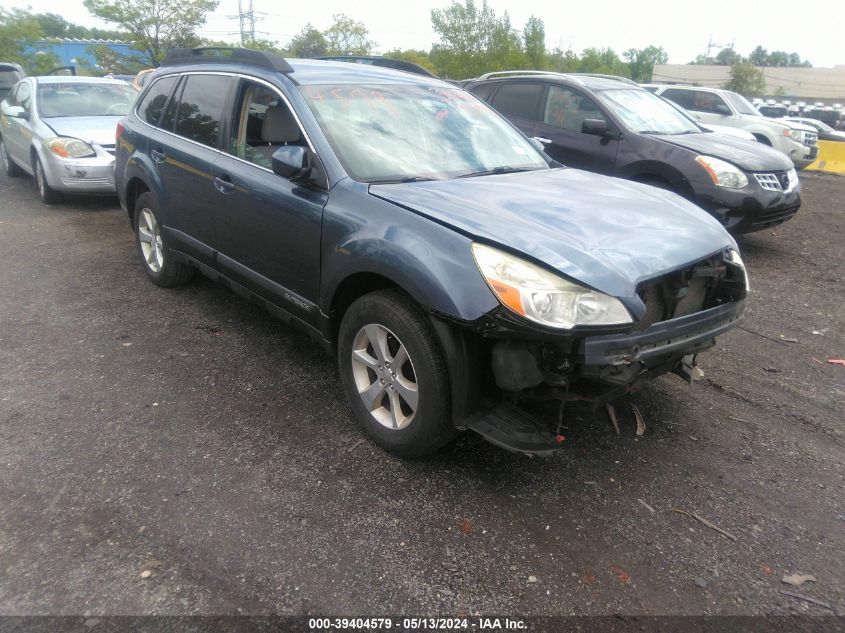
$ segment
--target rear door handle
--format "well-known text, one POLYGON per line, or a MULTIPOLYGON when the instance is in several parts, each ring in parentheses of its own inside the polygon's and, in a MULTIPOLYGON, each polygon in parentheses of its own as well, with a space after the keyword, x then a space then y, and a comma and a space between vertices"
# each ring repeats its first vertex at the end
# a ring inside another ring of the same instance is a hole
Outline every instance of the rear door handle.
POLYGON ((166 154, 162 150, 154 149, 150 152, 155 162, 159 163, 163 163, 166 159, 166 154))
POLYGON ((215 176, 213 182, 216 189, 220 192, 224 194, 232 193, 235 189, 235 185, 231 181, 228 176, 224 175, 219 176, 215 176))
POLYGON ((535 136, 533 139, 545 145, 546 144, 550 144, 552 141, 549 139, 543 137, 539 137, 535 136))

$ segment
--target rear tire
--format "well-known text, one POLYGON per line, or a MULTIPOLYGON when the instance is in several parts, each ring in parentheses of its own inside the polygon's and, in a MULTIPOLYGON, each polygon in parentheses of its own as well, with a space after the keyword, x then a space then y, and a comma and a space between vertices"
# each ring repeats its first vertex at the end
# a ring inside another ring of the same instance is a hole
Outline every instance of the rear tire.
POLYGON ((145 272, 152 282, 161 287, 172 287, 185 284, 192 280, 195 275, 195 269, 174 260, 168 246, 167 240, 158 216, 156 200, 151 193, 145 192, 138 197, 135 203, 135 230, 136 244, 140 260, 145 272))
POLYGON ((39 193, 40 198, 45 205, 51 205, 59 203, 62 199, 62 194, 51 187, 47 181, 43 166, 37 155, 34 160, 34 172, 36 183, 39 193))
POLYGON ((422 310, 406 295, 396 290, 384 290, 365 295, 354 302, 345 313, 340 329, 338 347, 339 367, 345 392, 357 419, 371 438, 388 452, 405 457, 422 456, 436 451, 454 439, 458 433, 451 421, 451 397, 448 373, 439 342, 422 310))
POLYGON ((0 163, 5 174, 10 177, 17 177, 21 176, 25 173, 23 169, 12 160, 9 156, 5 146, 5 142, 0 138, 0 163))

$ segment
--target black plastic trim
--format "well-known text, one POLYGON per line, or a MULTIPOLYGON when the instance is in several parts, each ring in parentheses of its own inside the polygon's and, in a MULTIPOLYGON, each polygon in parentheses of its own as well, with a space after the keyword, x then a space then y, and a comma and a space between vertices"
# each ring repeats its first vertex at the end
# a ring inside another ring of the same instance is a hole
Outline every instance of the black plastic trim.
POLYGON ((684 349, 692 348, 733 328, 741 322, 744 305, 744 300, 719 306, 689 315, 656 323, 642 332, 628 335, 615 335, 588 337, 583 341, 583 350, 586 365, 615 365, 635 362, 662 355, 682 353, 684 349))

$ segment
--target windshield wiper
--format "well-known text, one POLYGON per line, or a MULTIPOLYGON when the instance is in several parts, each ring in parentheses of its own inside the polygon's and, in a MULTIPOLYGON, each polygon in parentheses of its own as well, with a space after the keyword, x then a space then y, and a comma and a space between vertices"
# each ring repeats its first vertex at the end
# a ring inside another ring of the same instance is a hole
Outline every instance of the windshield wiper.
POLYGON ((389 184, 406 183, 430 181, 436 180, 435 178, 420 176, 408 176, 408 177, 388 179, 378 179, 369 181, 369 184, 389 184))
POLYGON ((535 171, 537 168, 530 168, 510 166, 501 166, 488 170, 484 170, 475 172, 471 172, 459 175, 458 178, 464 178, 489 175, 493 175, 529 171, 535 171))
POLYGON ((666 133, 662 131, 654 130, 640 130, 639 132, 640 134, 655 135, 665 135, 666 133))

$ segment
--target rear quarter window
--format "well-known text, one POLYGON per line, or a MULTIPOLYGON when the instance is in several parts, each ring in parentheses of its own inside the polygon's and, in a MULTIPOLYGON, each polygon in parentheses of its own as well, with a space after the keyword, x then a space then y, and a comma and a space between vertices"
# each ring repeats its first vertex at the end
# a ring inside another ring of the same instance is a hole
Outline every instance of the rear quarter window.
POLYGON ((471 94, 484 101, 488 101, 496 86, 496 84, 480 84, 482 85, 475 86, 470 89, 471 94))
POLYGON ((169 97, 172 92, 178 78, 177 76, 170 76, 156 80, 144 97, 139 105, 137 110, 139 118, 149 124, 154 126, 158 126, 163 111, 169 97))

